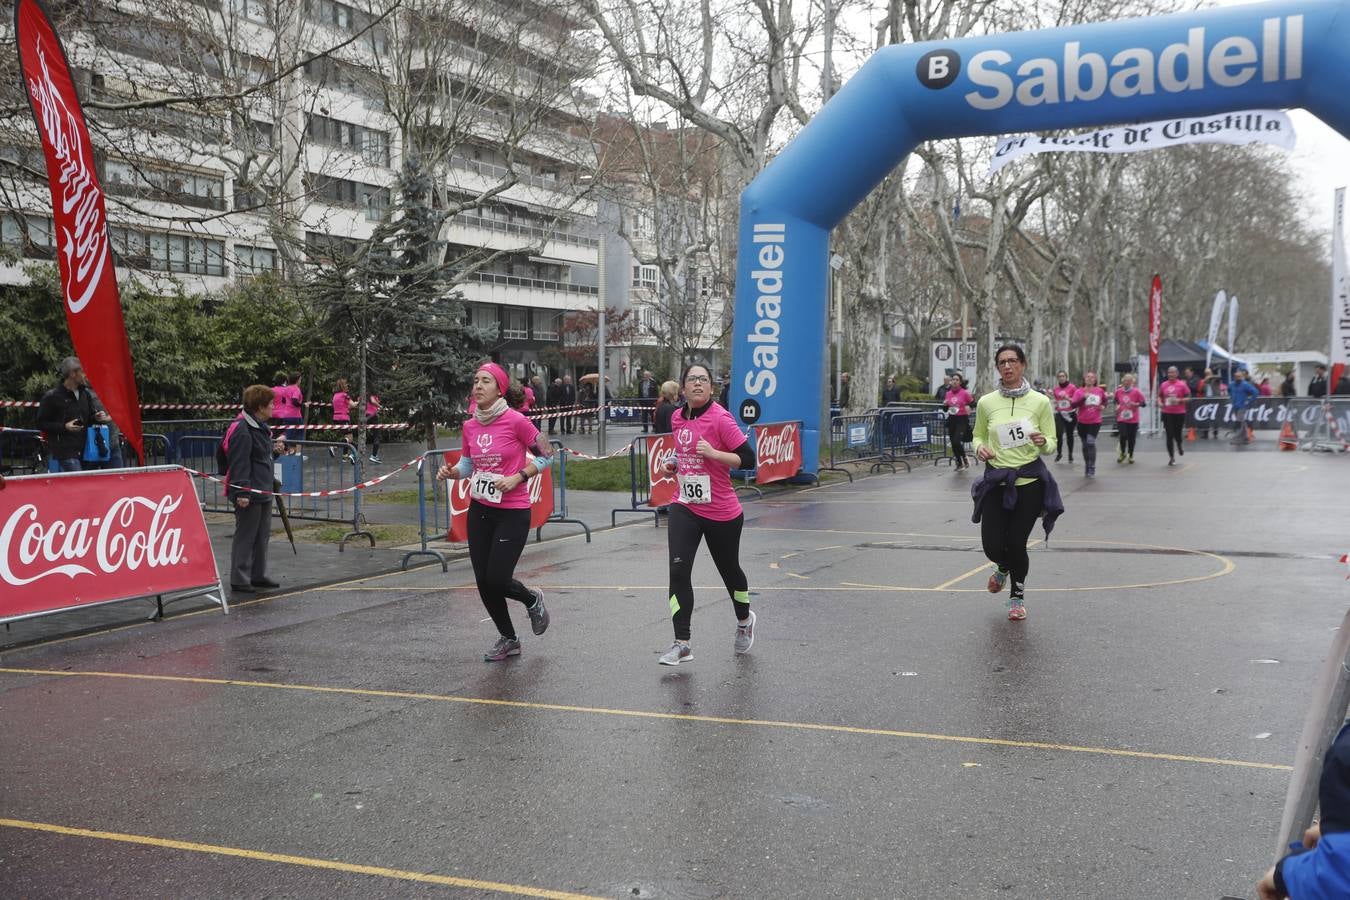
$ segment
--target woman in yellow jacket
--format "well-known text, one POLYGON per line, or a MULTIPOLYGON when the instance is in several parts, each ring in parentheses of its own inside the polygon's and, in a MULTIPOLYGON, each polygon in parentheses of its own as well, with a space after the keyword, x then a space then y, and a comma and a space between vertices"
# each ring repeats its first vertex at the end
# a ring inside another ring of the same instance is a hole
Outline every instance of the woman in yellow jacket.
POLYGON ((1037 517, 1043 517, 1047 539, 1063 507, 1059 489, 1042 458, 1056 451, 1054 412, 1049 398, 1033 389, 1023 376, 1027 361, 1022 347, 1010 344, 999 347, 995 356, 1000 382, 997 389, 982 396, 977 404, 972 442, 976 457, 987 465, 983 474, 971 487, 975 507, 972 521, 980 523, 984 555, 997 566, 987 585, 990 593, 999 593, 1011 581, 1007 618, 1016 622, 1026 618, 1024 584, 1030 567, 1026 544, 1037 517))

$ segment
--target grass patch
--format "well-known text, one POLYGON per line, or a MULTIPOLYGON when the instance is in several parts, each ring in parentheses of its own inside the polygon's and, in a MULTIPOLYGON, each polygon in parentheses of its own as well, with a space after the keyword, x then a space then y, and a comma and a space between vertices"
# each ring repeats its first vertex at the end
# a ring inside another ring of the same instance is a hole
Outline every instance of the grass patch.
POLYGON ((569 459, 567 463, 567 490, 611 491, 628 492, 631 487, 629 456, 622 456, 598 460, 585 460, 569 459))
POLYGON ((367 491, 363 499, 367 502, 414 505, 418 504, 418 488, 411 489, 380 491, 367 491))
MULTIPOLYGON (((364 529, 374 534, 377 546, 397 546, 417 543, 421 540, 419 526, 408 524, 368 525, 364 529)), ((294 528, 294 534, 297 542, 329 544, 338 544, 346 534, 350 532, 350 525, 326 524, 317 524, 294 528)), ((273 534, 274 540, 285 541, 284 529, 274 529, 273 534)), ((354 542, 358 547, 365 542, 365 538, 356 538, 354 542)))

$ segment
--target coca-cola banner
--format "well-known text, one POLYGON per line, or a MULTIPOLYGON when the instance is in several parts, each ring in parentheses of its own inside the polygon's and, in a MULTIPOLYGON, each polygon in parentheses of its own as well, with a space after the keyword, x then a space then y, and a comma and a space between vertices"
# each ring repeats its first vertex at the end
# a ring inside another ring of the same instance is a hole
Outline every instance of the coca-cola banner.
MULTIPOLYGON (((450 526, 447 538, 450 542, 462 543, 467 542, 467 516, 470 503, 471 479, 461 478, 448 483, 450 514, 450 526)), ((531 505, 531 528, 537 528, 545 524, 554 511, 551 468, 546 468, 527 482, 531 505)), ((462 453, 458 449, 445 452, 444 463, 453 466, 457 464, 462 453)))
POLYGON ((214 555, 191 475, 178 466, 138 470, 119 470, 10 478, 0 496, 0 622, 126 598, 181 592, 220 585, 214 555))
POLYGON ((646 447, 646 456, 650 489, 647 504, 653 508, 666 506, 673 503, 678 493, 678 483, 674 473, 668 473, 665 468, 667 463, 674 463, 676 458, 676 448, 672 434, 645 437, 646 447))
POLYGON ((756 461, 755 482, 761 484, 782 480, 797 475, 803 465, 800 422, 786 422, 754 426, 756 461))
POLYGON ((72 343, 91 384, 137 455, 142 460, 142 427, 137 388, 116 280, 103 192, 96 174, 93 150, 64 50, 43 6, 36 0, 18 0, 15 12, 16 35, 23 80, 43 149, 51 196, 54 234, 65 311, 72 343))
MULTIPOLYGON (((1281 430, 1287 421, 1296 429, 1303 430, 1324 424, 1328 421, 1322 400, 1264 397, 1256 399, 1248 409, 1246 419, 1247 425, 1254 430, 1281 430)), ((1218 428, 1235 428, 1237 421, 1231 409, 1229 398, 1188 400, 1186 425, 1197 429, 1218 428)), ((1343 433, 1350 434, 1350 402, 1330 402, 1332 419, 1339 424, 1343 433)))

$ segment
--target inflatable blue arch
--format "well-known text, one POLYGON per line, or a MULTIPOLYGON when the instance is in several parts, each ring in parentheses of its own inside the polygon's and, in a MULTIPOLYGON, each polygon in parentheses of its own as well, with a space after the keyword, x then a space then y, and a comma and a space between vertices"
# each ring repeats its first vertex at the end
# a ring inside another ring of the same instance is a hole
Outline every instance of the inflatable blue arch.
POLYGON ((1210 114, 1257 108, 1306 108, 1346 136, 1350 130, 1350 2, 1269 3, 927 44, 890 46, 879 50, 742 193, 732 359, 731 412, 743 423, 802 420, 805 472, 817 471, 827 318, 827 256, 831 230, 920 142, 932 139, 1015 133, 1210 114))

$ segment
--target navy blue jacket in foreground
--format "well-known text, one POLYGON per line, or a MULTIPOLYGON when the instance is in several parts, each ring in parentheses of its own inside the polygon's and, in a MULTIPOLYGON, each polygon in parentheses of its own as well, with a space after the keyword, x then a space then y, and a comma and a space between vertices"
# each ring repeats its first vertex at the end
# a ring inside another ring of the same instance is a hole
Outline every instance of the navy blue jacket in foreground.
POLYGON ((1350 726, 1345 726, 1338 734, 1324 760, 1319 786, 1319 805, 1321 813, 1321 838, 1313 850, 1300 850, 1282 859, 1276 867, 1276 891, 1295 900, 1342 900, 1350 895, 1350 726))
POLYGON ((1002 505, 1005 510, 1015 509, 1017 498, 1016 479, 1021 478, 1036 478, 1044 483, 1043 509, 1041 513, 1047 541, 1057 519, 1065 510, 1058 485, 1042 458, 1038 458, 1019 468, 998 468, 987 465, 979 480, 972 484, 971 493, 974 503, 973 523, 979 523, 982 517, 982 508, 985 496, 991 490, 1000 485, 1004 487, 1002 505))

